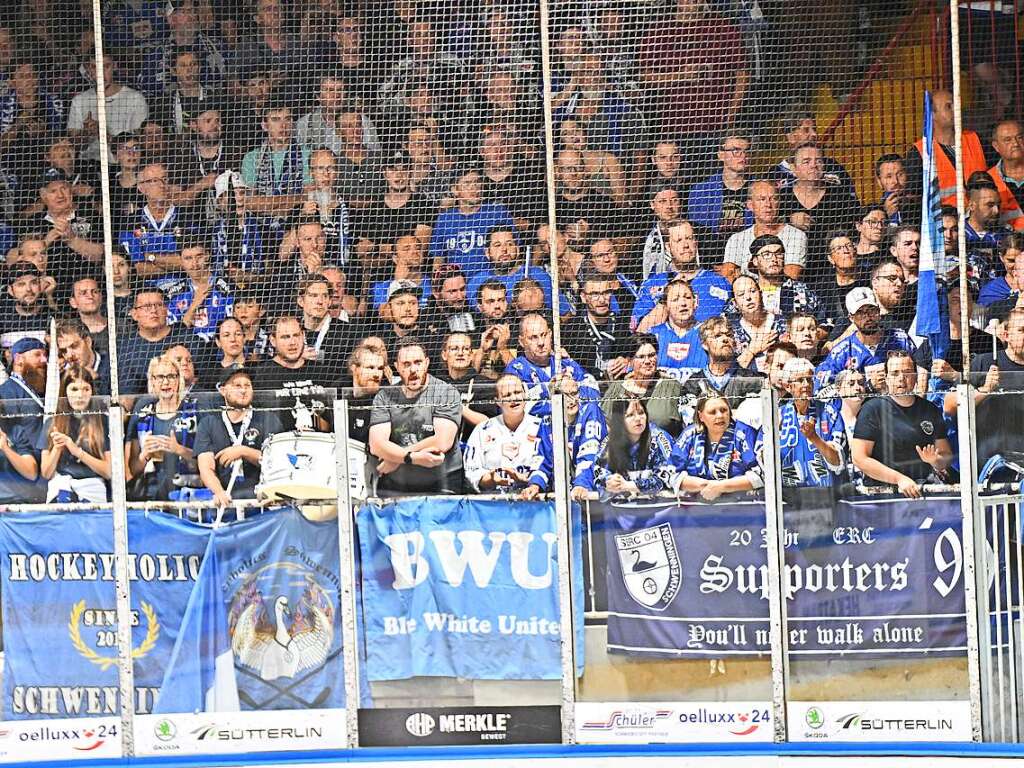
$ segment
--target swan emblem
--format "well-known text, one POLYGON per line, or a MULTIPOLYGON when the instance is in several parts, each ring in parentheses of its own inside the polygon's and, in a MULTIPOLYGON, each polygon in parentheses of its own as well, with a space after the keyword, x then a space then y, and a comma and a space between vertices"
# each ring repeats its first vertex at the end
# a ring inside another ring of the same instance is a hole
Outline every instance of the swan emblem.
POLYGON ((334 628, 324 606, 318 605, 308 585, 299 602, 299 609, 294 611, 287 596, 280 595, 273 600, 274 621, 271 625, 262 596, 257 590, 238 616, 232 631, 232 650, 238 663, 254 671, 265 681, 294 677, 299 672, 323 665, 326 661, 333 642, 334 628))

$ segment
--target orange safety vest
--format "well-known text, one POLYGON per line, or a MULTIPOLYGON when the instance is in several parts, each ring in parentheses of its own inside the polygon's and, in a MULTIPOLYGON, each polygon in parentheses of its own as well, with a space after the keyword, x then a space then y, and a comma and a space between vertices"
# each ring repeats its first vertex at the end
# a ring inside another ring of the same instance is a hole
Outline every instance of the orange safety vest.
POLYGON ((1005 182, 998 163, 988 170, 1000 195, 1000 223, 1019 231, 1024 229, 1024 215, 1012 191, 1005 182))
MULTIPOLYGON (((939 146, 937 142, 933 142, 934 146, 933 150, 939 186, 940 201, 942 205, 956 206, 956 171, 953 164, 939 146)), ((963 131, 962 136, 962 154, 964 166, 963 177, 966 181, 974 171, 987 171, 987 164, 978 135, 972 131, 963 131)), ((923 137, 916 142, 915 146, 922 155, 923 137)))

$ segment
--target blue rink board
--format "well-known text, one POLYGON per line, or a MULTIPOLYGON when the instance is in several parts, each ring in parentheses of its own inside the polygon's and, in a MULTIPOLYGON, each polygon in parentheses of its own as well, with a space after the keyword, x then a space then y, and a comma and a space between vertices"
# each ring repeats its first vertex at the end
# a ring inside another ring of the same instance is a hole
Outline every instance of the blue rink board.
POLYGON ((160 766, 164 768, 186 767, 311 765, 342 766, 357 762, 403 762, 476 759, 529 760, 559 758, 695 757, 792 756, 872 757, 897 756, 917 757, 1008 758, 1024 758, 1024 744, 921 742, 881 742, 874 744, 854 743, 733 745, 727 744, 649 745, 644 746, 586 745, 566 745, 539 747, 411 747, 399 749, 371 748, 297 752, 271 752, 228 755, 125 758, 111 760, 49 761, 24 764, 46 768, 53 766, 80 766, 84 768, 104 768, 108 766, 160 766))

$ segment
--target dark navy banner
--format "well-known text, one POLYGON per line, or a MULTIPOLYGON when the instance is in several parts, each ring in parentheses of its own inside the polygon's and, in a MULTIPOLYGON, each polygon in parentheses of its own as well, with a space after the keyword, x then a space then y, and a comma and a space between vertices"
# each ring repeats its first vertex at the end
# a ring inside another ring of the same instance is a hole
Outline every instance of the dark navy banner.
MULTIPOLYGON (((788 596, 789 650, 798 657, 831 658, 844 653, 866 658, 913 654, 964 655, 966 648, 959 499, 930 499, 922 503, 900 500, 839 504, 815 514, 787 513, 784 587, 788 596)), ((607 552, 608 646, 611 652, 663 656, 716 658, 729 655, 753 655, 769 653, 768 590, 763 506, 759 504, 711 505, 637 505, 603 504, 590 507, 595 520, 603 517, 607 552)))
MULTIPOLYGON (((368 676, 371 681, 404 679, 415 676, 454 676, 470 679, 559 679, 561 672, 556 521, 553 503, 439 498, 398 500, 381 506, 369 504, 361 509, 357 519, 362 569, 362 601, 368 676)), ((578 515, 574 519, 574 549, 579 557, 578 515)), ((582 618, 580 614, 576 635, 582 640, 582 618)), ((573 585, 582 600, 582 580, 573 585)))

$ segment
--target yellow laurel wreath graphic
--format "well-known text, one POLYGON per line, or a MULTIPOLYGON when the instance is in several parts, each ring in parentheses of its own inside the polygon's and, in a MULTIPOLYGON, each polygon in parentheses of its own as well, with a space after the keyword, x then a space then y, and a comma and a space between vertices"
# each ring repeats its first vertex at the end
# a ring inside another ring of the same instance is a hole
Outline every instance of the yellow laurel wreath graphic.
MULTIPOLYGON (((69 635, 73 645, 84 658, 96 665, 103 671, 118 663, 118 657, 103 656, 99 654, 82 640, 80 628, 81 617, 85 609, 85 599, 73 605, 68 625, 69 635)), ((132 650, 132 659, 142 658, 154 648, 160 633, 160 626, 154 610, 150 604, 142 601, 141 608, 147 620, 147 633, 141 644, 132 650)))

